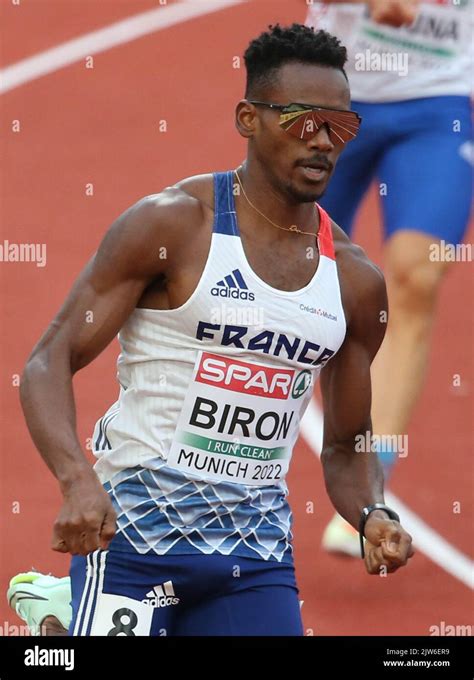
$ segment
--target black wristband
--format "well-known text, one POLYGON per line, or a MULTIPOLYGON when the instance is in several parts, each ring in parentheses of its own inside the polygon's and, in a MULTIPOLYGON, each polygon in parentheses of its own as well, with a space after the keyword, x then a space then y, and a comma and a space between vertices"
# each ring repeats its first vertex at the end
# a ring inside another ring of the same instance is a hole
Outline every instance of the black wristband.
POLYGON ((359 525, 360 544, 361 550, 361 556, 363 560, 365 556, 364 545, 364 533, 365 527, 368 517, 372 511, 377 510, 383 510, 388 514, 389 518, 398 522, 400 521, 399 515, 389 507, 382 503, 377 503, 366 506, 362 509, 359 525))

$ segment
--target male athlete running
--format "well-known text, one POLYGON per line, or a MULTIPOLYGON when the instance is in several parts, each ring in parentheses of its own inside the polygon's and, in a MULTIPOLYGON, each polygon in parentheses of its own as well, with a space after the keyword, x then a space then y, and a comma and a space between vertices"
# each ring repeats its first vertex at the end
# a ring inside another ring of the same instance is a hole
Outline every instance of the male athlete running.
POLYGON ((360 118, 350 111, 350 93, 344 70, 346 51, 333 36, 295 24, 288 28, 274 27, 251 42, 245 54, 248 87, 236 110, 236 128, 248 142, 248 159, 235 171, 196 176, 143 199, 118 218, 74 286, 62 309, 32 353, 24 372, 20 397, 34 442, 59 483, 64 501, 53 530, 53 550, 71 553, 72 621, 68 632, 74 635, 301 635, 302 627, 291 549, 291 518, 285 476, 314 380, 321 373, 325 425, 322 461, 328 493, 338 512, 365 535, 365 565, 370 574, 399 569, 412 554, 411 539, 390 509, 372 508, 383 501, 382 473, 376 454, 354 452, 354 437, 370 429, 370 365, 382 341, 385 325, 379 319, 387 304, 383 276, 317 205, 343 146, 357 133, 360 118), (95 470, 86 461, 76 434, 72 378, 109 344, 119 330, 121 351, 118 363, 119 399, 96 424, 94 435, 95 470))

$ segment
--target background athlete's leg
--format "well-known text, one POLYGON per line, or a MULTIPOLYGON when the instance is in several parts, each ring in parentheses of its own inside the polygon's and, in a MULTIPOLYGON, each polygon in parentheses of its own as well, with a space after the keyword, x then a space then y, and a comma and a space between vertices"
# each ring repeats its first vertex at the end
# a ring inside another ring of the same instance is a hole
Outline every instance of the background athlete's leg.
MULTIPOLYGON (((388 191, 382 202, 387 238, 384 268, 388 290, 390 318, 385 339, 373 365, 373 404, 372 411, 374 432, 381 434, 406 434, 412 412, 424 382, 429 353, 429 346, 439 288, 449 263, 437 257, 439 240, 456 245, 461 241, 468 223, 471 197, 472 170, 465 153, 470 137, 470 107, 468 97, 437 97, 400 103, 399 126, 405 133, 397 144, 392 146, 383 157, 379 169, 379 180, 387 184, 388 191)), ((386 477, 395 458, 394 452, 385 451, 386 477)))
POLYGON ((353 108, 359 112, 363 120, 358 136, 352 141, 348 143, 342 153, 324 196, 319 202, 337 224, 350 236, 354 223, 356 212, 362 199, 372 180, 386 140, 386 134, 378 122, 370 105, 357 102, 353 102, 353 108))

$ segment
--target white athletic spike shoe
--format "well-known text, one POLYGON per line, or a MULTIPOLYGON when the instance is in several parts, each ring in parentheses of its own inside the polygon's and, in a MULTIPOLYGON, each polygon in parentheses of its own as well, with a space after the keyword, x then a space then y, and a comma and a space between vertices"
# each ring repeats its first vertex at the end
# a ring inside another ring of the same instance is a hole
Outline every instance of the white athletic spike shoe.
POLYGON ((19 573, 11 579, 7 593, 7 597, 10 607, 16 612, 18 616, 26 622, 30 630, 30 635, 37 636, 41 635, 41 624, 47 616, 55 616, 64 628, 68 629, 72 618, 70 577, 59 578, 49 575, 45 575, 38 572, 19 573))
POLYGON ((359 533, 338 514, 336 513, 324 531, 322 539, 322 547, 328 552, 347 557, 360 557, 360 544, 359 533))

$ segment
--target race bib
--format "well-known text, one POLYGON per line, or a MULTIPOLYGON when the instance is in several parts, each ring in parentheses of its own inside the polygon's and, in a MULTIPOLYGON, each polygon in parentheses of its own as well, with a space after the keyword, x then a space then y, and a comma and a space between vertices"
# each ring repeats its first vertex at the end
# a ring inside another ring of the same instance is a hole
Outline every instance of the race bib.
POLYGON ((448 69, 454 67, 463 50, 469 50, 469 37, 468 18, 460 3, 430 4, 424 2, 421 7, 412 25, 397 28, 381 24, 374 24, 368 13, 362 18, 357 30, 358 40, 353 43, 351 56, 355 56, 356 70, 361 70, 356 62, 359 56, 359 66, 364 65, 363 70, 395 71, 400 75, 414 74, 425 69, 448 69))
POLYGON ((124 596, 120 596, 111 594, 99 593, 95 612, 90 634, 92 636, 150 636, 152 621, 154 609, 143 602, 124 596))
POLYGON ((278 483, 287 473, 293 447, 298 435, 300 419, 310 396, 313 381, 311 370, 277 368, 200 351, 197 358, 192 381, 188 389, 179 418, 167 462, 170 467, 197 475, 204 480, 231 482, 254 486, 266 486, 278 483))

